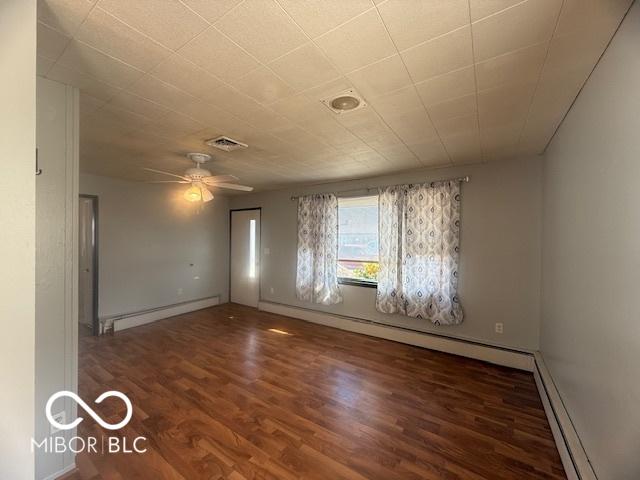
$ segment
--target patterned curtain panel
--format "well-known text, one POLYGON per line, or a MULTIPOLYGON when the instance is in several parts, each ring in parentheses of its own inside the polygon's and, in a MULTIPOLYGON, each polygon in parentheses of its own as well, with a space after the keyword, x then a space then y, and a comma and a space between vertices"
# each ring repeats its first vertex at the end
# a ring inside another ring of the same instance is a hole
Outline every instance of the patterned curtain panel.
POLYGON ((383 313, 399 313, 413 317, 428 319, 435 324, 460 324, 463 319, 463 311, 457 296, 459 244, 460 198, 460 184, 456 181, 394 186, 379 189, 380 270, 378 276, 376 308, 383 313))
POLYGON ((332 194, 302 196, 298 200, 298 237, 296 291, 297 297, 301 300, 327 305, 340 303, 342 299, 337 280, 338 222, 338 202, 336 196, 332 194))

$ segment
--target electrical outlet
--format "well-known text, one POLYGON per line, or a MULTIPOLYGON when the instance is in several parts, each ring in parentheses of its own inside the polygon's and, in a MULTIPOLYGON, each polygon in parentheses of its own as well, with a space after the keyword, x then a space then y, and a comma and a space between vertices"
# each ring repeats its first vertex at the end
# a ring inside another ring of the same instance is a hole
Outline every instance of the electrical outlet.
MULTIPOLYGON (((52 418, 57 422, 61 424, 66 424, 66 413, 63 411, 53 415, 52 414, 52 418)), ((61 430, 57 428, 56 428, 52 423, 50 426, 50 434, 54 434, 61 430)))
POLYGON ((503 332, 503 323, 495 323, 495 332, 499 334, 502 334, 503 332))
POLYGON ((274 294, 274 288, 272 287, 270 287, 270 294, 274 294))

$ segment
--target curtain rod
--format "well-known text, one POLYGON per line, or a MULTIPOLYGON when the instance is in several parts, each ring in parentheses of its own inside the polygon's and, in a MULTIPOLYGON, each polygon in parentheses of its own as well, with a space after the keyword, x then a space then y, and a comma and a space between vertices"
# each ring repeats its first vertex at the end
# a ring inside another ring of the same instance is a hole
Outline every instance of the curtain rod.
MULTIPOLYGON (((468 176, 450 178, 432 181, 433 182, 458 181, 459 182, 468 183, 470 180, 470 176, 466 175, 468 176)), ((335 192, 337 194, 341 194, 353 192, 360 192, 364 190, 368 193, 374 190, 376 190, 381 187, 362 187, 364 188, 335 192)), ((297 200, 302 196, 291 196, 289 200, 297 200)), ((335 193, 333 192, 321 192, 324 193, 335 193)), ((427 183, 432 183, 430 182, 424 182, 427 183)), ((403 184, 397 184, 400 185, 405 185, 403 184)), ((396 184, 392 186, 397 186, 396 184)))

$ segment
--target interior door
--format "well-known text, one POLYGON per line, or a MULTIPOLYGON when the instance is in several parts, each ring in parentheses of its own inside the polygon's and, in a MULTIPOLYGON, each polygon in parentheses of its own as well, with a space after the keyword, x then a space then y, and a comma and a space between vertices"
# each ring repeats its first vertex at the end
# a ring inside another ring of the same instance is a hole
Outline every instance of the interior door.
POLYGON ((96 213, 95 198, 89 197, 81 196, 79 200, 79 255, 78 259, 79 273, 78 279, 79 283, 78 296, 79 305, 78 314, 79 325, 94 334, 96 334, 95 315, 96 315, 95 308, 96 302, 94 296, 96 292, 95 278, 96 272, 96 213))
POLYGON ((259 299, 260 267, 259 257, 260 247, 260 209, 252 209, 248 210, 231 210, 230 280, 230 298, 231 302, 257 307, 259 299))

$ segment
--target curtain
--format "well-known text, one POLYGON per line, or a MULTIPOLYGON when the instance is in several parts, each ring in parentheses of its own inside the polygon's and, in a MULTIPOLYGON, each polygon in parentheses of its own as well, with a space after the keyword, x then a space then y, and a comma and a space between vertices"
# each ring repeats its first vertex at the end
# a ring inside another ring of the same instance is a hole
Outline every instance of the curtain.
POLYGON ((384 313, 399 313, 413 317, 427 319, 437 325, 460 324, 463 319, 463 311, 457 295, 459 247, 460 203, 460 185, 458 181, 392 186, 379 189, 379 215, 380 267, 375 308, 384 313))
POLYGON ((334 194, 307 195, 298 199, 298 237, 297 260, 296 291, 298 299, 326 305, 340 303, 342 299, 337 280, 338 222, 338 201, 334 194))

